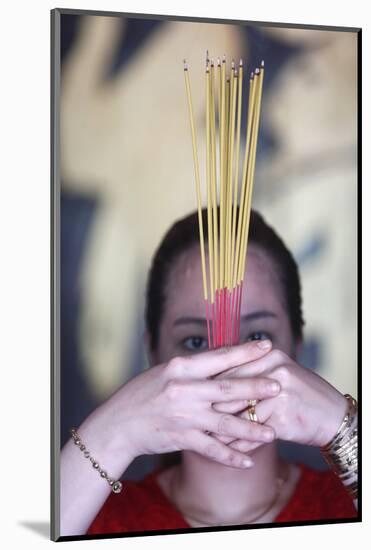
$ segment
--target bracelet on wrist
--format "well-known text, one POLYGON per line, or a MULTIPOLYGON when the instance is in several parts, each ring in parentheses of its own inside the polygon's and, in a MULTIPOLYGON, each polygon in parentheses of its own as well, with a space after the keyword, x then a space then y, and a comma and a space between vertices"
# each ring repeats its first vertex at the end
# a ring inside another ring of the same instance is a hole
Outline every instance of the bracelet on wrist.
POLYGON ((90 451, 86 450, 86 446, 82 442, 80 437, 77 432, 76 428, 70 428, 70 433, 75 443, 83 453, 84 457, 89 459, 92 464, 92 467, 99 473, 101 477, 105 479, 111 487, 113 493, 120 493, 122 490, 122 485, 121 481, 110 478, 105 470, 102 469, 97 461, 90 455, 90 451))
POLYGON ((345 394, 348 404, 347 411, 337 432, 330 442, 320 448, 321 454, 327 463, 342 482, 350 495, 356 500, 358 491, 358 483, 357 479, 358 471, 358 431, 357 427, 358 409, 356 400, 348 394, 345 394))

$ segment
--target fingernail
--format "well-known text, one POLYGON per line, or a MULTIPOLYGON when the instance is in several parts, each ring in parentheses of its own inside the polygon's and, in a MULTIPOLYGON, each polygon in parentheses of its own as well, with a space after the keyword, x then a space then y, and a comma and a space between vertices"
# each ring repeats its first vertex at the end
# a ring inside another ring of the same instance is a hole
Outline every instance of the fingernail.
POLYGON ((270 383, 268 388, 270 392, 274 393, 275 394, 279 392, 280 390, 280 386, 277 382, 274 382, 270 383))
POLYGON ((252 467, 254 465, 253 461, 249 458, 247 458, 243 460, 243 466, 247 468, 252 467))
POLYGON ((257 341, 257 346, 261 349, 267 349, 271 347, 271 341, 267 339, 266 340, 262 340, 258 342, 257 341))

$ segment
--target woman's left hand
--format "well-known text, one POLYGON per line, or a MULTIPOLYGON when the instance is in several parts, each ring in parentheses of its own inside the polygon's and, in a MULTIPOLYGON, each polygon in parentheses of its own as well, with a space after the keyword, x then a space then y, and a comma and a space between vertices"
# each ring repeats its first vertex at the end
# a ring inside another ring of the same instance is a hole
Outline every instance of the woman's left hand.
MULTIPOLYGON (((280 350, 274 349, 261 358, 241 367, 235 367, 217 376, 217 378, 249 378, 263 375, 279 382, 281 390, 277 396, 259 401, 255 408, 258 422, 273 427, 278 439, 320 447, 328 443, 336 433, 346 412, 347 402, 345 396, 319 375, 312 371, 301 366, 280 350)), ((262 444, 243 440, 235 440, 223 438, 223 442, 228 443, 233 448, 246 452, 262 444)), ((222 412, 225 405, 216 403, 212 406, 217 410, 222 412)), ((246 412, 239 412, 239 416, 248 417, 246 412)))

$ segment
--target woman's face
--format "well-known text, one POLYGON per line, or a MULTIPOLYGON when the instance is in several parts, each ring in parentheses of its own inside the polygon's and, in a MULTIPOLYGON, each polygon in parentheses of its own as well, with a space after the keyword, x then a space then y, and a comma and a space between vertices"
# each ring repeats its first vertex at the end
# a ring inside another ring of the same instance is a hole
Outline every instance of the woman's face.
MULTIPOLYGON (((205 311, 205 303, 203 299, 202 273, 199 248, 195 246, 181 255, 175 263, 170 273, 166 293, 167 297, 160 329, 158 347, 155 353, 151 355, 151 364, 157 364, 165 362, 176 356, 198 353, 208 349, 207 330, 205 311)), ((275 347, 295 358, 296 349, 281 287, 273 262, 262 249, 254 245, 250 245, 248 250, 242 297, 241 312, 240 343, 250 340, 269 338, 275 347)))

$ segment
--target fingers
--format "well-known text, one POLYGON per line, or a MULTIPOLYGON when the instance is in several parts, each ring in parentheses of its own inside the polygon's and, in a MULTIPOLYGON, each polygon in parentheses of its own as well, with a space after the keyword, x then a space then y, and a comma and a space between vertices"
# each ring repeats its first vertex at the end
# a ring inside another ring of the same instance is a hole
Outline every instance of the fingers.
POLYGON ((229 447, 215 438, 209 436, 199 431, 195 431, 192 435, 190 442, 191 449, 208 458, 225 465, 237 468, 247 468, 252 467, 254 463, 250 457, 248 457, 239 451, 229 447))
MULTIPOLYGON (((272 413, 275 402, 271 399, 267 399, 259 402, 255 407, 255 413, 257 418, 257 422, 261 424, 265 424, 270 418, 272 413)), ((238 416, 242 419, 246 421, 251 421, 249 415, 247 411, 241 411, 238 416)))
POLYGON ((273 369, 280 365, 284 365, 292 361, 284 352, 277 349, 274 349, 265 354, 261 357, 255 359, 247 364, 234 367, 215 376, 215 379, 236 378, 258 377, 264 374, 267 375, 273 369))
POLYGON ((242 400, 238 400, 232 401, 227 402, 213 403, 213 408, 218 412, 223 412, 232 414, 236 414, 244 410, 248 407, 249 401, 246 399, 242 400))
POLYGON ((180 398, 182 390, 192 396, 192 400, 197 399, 214 403, 219 403, 235 401, 244 402, 247 408, 247 399, 264 399, 276 396, 280 390, 280 386, 278 382, 269 378, 234 379, 211 380, 190 382, 180 382, 176 381, 172 383, 174 392, 178 387, 178 394, 180 398))
POLYGON ((170 376, 181 377, 188 377, 201 379, 214 376, 233 367, 245 364, 262 357, 271 349, 271 343, 268 339, 261 341, 255 341, 236 346, 224 347, 194 355, 185 357, 176 357, 170 360, 167 367, 170 376))
POLYGON ((252 442, 245 440, 233 440, 232 442, 228 444, 229 447, 244 453, 250 452, 258 448, 264 444, 265 443, 259 442, 252 442))
POLYGON ((227 444, 228 445, 234 441, 236 441, 236 438, 230 436, 220 435, 210 432, 209 436, 210 434, 213 438, 214 437, 223 443, 227 444))
POLYGON ((255 442, 260 442, 267 443, 273 441, 275 434, 274 430, 269 426, 265 426, 259 423, 247 421, 236 416, 224 413, 211 412, 207 417, 200 420, 200 426, 203 431, 207 430, 218 435, 234 437, 236 439, 245 439, 255 442))
POLYGON ((229 446, 229 447, 244 453, 249 452, 257 448, 258 448, 264 444, 264 442, 254 442, 246 440, 238 439, 231 437, 220 435, 213 433, 209 434, 216 439, 229 446))
MULTIPOLYGON (((277 407, 277 400, 271 398, 260 402, 255 406, 255 410, 257 418, 258 418, 258 422, 263 423, 267 422, 271 417, 274 411, 275 407, 277 407)), ((245 417, 245 413, 242 413, 241 417, 245 417)))

